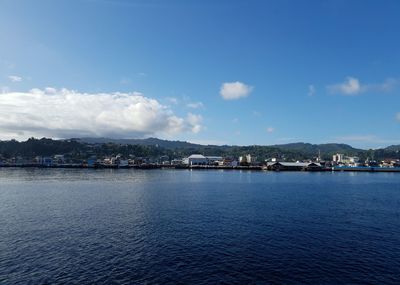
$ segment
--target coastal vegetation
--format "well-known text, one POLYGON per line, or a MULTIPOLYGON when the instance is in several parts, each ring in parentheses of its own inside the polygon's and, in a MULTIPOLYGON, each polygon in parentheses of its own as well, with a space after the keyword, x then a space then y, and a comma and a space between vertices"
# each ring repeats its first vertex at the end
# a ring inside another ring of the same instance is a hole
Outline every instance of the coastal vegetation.
POLYGON ((257 157, 260 161, 274 157, 290 161, 310 159, 315 159, 320 155, 321 159, 326 160, 330 160, 335 153, 341 153, 351 156, 356 156, 363 160, 367 159, 380 160, 388 158, 400 159, 400 145, 396 146, 390 146, 386 148, 365 150, 354 148, 346 144, 338 144, 334 143, 324 144, 295 143, 269 146, 255 145, 249 146, 207 145, 193 144, 188 142, 161 140, 156 138, 140 139, 115 139, 79 138, 64 140, 58 140, 46 138, 32 138, 21 142, 14 140, 4 141, 0 141, 0 158, 22 157, 27 158, 32 158, 38 156, 49 156, 57 154, 62 154, 71 159, 85 159, 92 156, 102 157, 119 154, 126 157, 141 157, 158 158, 164 156, 170 159, 185 157, 194 153, 199 153, 208 156, 238 157, 245 154, 251 154, 251 156, 257 157))

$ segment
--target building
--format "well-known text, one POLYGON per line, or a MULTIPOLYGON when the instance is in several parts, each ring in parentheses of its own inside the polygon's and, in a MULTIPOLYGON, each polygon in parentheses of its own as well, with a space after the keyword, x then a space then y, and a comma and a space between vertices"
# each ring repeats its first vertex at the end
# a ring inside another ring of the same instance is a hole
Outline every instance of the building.
POLYGON ((183 164, 183 161, 180 159, 174 159, 171 161, 171 165, 176 165, 174 166, 179 165, 183 164))
POLYGON ((255 164, 257 162, 257 158, 252 156, 250 155, 252 154, 248 154, 244 156, 240 156, 239 159, 239 163, 242 165, 248 165, 255 164))
POLYGON ((218 165, 223 162, 223 158, 220 156, 206 156, 207 160, 209 165, 218 165))
POLYGON ((342 162, 343 162, 344 156, 344 154, 340 154, 338 153, 334 155, 333 156, 332 161, 338 164, 342 162))
POLYGON ((191 166, 198 165, 208 165, 208 159, 204 156, 200 154, 193 154, 188 157, 183 159, 182 162, 185 165, 191 166))
POLYGON ((267 169, 269 170, 282 171, 280 170, 287 171, 291 171, 312 170, 318 170, 322 169, 321 164, 312 162, 269 162, 267 165, 267 169))
POLYGON ((64 155, 58 154, 59 155, 54 155, 54 158, 53 163, 58 164, 63 164, 65 163, 65 159, 64 155))
POLYGON ((204 155, 198 154, 192 154, 191 156, 187 157, 182 160, 182 163, 190 166, 193 165, 208 165, 208 159, 204 155))
POLYGON ((382 161, 381 160, 380 166, 383 167, 400 167, 400 160, 396 159, 392 159, 388 158, 390 159, 386 159, 382 161))
POLYGON ((359 157, 353 156, 346 156, 343 154, 338 154, 340 153, 333 155, 333 159, 331 160, 335 163, 333 164, 342 164, 350 166, 359 166, 359 157))
POLYGON ((239 164, 239 162, 237 160, 232 157, 226 157, 218 164, 221 166, 237 167, 239 164))

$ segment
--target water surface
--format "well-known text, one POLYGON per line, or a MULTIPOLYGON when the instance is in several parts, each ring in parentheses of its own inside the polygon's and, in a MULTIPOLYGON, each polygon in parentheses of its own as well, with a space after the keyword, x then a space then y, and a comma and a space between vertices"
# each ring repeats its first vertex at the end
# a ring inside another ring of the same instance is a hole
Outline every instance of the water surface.
POLYGON ((199 284, 330 283, 399 283, 400 269, 400 173, 333 173, 222 171, 154 170, 13 169, 0 168, 0 283, 10 284, 43 283, 72 283, 199 284))

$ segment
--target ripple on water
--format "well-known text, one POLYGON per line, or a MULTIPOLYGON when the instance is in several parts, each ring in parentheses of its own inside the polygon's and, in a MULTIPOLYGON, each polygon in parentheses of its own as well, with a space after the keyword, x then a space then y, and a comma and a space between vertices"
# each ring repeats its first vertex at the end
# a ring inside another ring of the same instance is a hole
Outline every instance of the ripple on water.
POLYGON ((298 173, 281 173, 214 171, 183 171, 161 170, 147 171, 121 170, 31 169, 0 169, 0 283, 11 284, 42 283, 111 284, 180 284, 315 283, 397 283, 400 272, 400 176, 396 174, 298 173))

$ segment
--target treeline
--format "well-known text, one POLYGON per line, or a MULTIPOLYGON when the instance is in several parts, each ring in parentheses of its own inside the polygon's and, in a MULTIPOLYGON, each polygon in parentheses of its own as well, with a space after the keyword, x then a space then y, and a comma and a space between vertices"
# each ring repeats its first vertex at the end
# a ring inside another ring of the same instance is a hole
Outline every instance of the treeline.
POLYGON ((77 140, 56 140, 45 138, 39 139, 31 138, 26 141, 20 142, 15 140, 7 141, 0 141, 0 156, 7 159, 14 157, 33 158, 37 156, 50 156, 58 154, 62 154, 69 158, 80 159, 85 159, 92 156, 104 157, 119 154, 126 156, 133 155, 143 157, 157 157, 164 154, 164 151, 154 146, 129 145, 105 144, 90 144, 78 142, 77 140))
POLYGON ((290 161, 310 159, 316 159, 320 153, 322 159, 327 160, 331 160, 334 153, 341 153, 351 156, 357 156, 361 159, 380 160, 388 158, 400 159, 400 155, 399 148, 392 147, 384 149, 370 150, 355 149, 348 145, 340 144, 334 144, 314 145, 301 143, 270 146, 211 146, 195 145, 188 147, 174 147, 168 148, 155 145, 124 144, 112 143, 91 143, 81 142, 75 139, 65 140, 56 140, 45 138, 39 139, 31 138, 26 141, 20 142, 15 140, 7 141, 0 141, 0 157, 7 159, 14 157, 33 158, 37 156, 50 156, 58 154, 63 154, 67 157, 74 159, 85 159, 92 156, 103 157, 120 154, 125 157, 137 157, 158 158, 162 156, 168 157, 168 159, 181 158, 196 153, 208 156, 238 157, 244 155, 249 154, 254 157, 257 157, 259 161, 274 157, 290 161))

